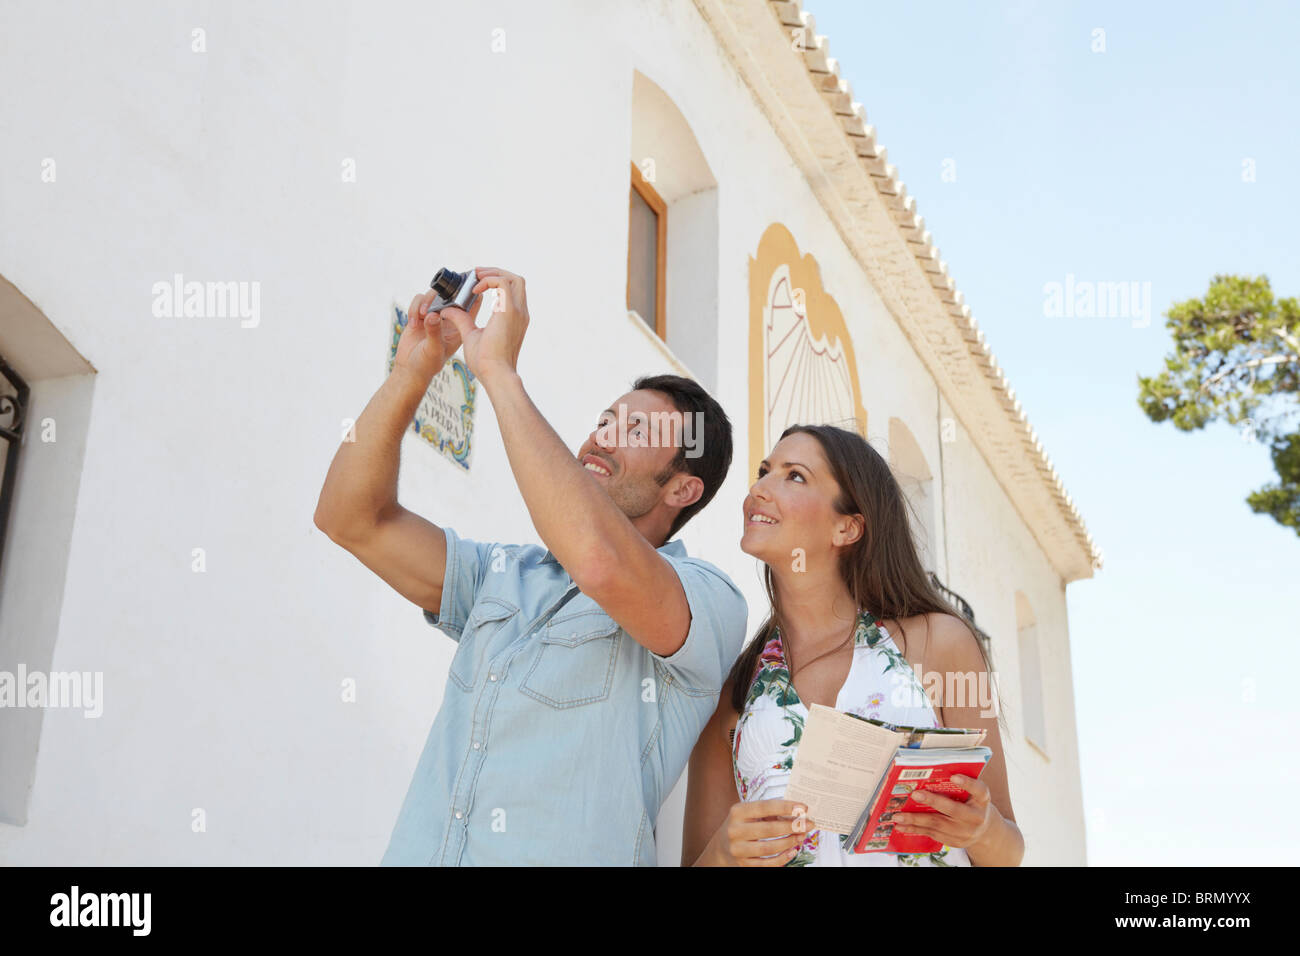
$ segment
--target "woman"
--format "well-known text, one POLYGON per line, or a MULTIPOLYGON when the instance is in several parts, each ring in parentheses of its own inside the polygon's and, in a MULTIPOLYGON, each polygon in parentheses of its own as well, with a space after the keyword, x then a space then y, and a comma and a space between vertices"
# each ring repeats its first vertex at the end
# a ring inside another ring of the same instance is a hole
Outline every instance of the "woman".
POLYGON ((743 551, 762 560, 772 613, 737 661, 690 759, 682 861, 684 865, 1019 865, 1024 843, 1011 810, 1001 741, 991 701, 943 701, 942 690, 954 684, 945 676, 932 705, 916 676, 932 685, 932 674, 976 673, 975 687, 987 687, 988 664, 973 632, 934 589, 919 561, 909 529, 905 499, 887 464, 861 436, 833 426, 790 426, 760 468, 744 504, 743 551), (804 806, 782 799, 808 708, 815 703, 900 725, 985 728, 992 757, 979 779, 952 778, 971 795, 966 803, 926 794, 936 813, 895 814, 899 830, 930 836, 945 846, 932 854, 849 853, 845 836, 807 828, 804 806), (910 693, 898 694, 900 676, 910 693))

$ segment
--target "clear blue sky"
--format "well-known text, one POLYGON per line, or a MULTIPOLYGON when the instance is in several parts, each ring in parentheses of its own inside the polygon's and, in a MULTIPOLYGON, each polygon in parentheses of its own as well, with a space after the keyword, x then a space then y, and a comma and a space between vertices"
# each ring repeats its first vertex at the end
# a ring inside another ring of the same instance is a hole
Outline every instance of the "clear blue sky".
POLYGON ((1279 3, 1196 4, 935 2, 883 4, 858 0, 807 0, 810 11, 894 163, 1106 560, 1099 575, 1067 587, 1089 861, 1093 865, 1292 863, 1300 843, 1300 821, 1277 796, 1295 793, 1300 776, 1287 724, 1300 716, 1300 567, 1300 536, 1247 508, 1245 495, 1274 477, 1266 449, 1224 423, 1190 434, 1148 421, 1136 405, 1137 375, 1157 373, 1170 346, 1163 314, 1172 302, 1203 295, 1215 273, 1266 274, 1277 296, 1300 296, 1300 245, 1294 233, 1300 200, 1300 62, 1295 54, 1300 7, 1279 3), (1143 329, 1127 318, 1049 318, 1044 316, 1044 284, 1076 280, 1150 282, 1151 322, 1143 329), (1105 53, 1092 53, 1094 28, 1105 29, 1105 53), (1256 182, 1242 182, 1243 159, 1254 159, 1256 182), (947 159, 954 160, 955 182, 941 177, 947 159))

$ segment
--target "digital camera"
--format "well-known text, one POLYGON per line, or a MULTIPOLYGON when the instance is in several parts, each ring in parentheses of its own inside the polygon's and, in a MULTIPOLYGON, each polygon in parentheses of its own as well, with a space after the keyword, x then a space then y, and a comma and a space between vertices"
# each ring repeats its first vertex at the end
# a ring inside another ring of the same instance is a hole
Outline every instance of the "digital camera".
POLYGON ((447 268, 441 268, 431 282, 431 288, 436 292, 436 298, 428 308, 429 313, 438 311, 447 306, 456 306, 468 313, 479 296, 471 291, 479 281, 473 269, 462 274, 447 268))

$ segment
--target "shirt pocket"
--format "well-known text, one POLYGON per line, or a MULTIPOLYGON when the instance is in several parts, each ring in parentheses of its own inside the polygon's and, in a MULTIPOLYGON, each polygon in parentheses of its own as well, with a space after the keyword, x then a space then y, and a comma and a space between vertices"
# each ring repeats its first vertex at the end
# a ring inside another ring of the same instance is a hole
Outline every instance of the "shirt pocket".
POLYGON ((620 626, 599 608, 577 612, 549 622, 540 633, 540 651, 520 686, 523 692, 557 709, 577 707, 605 700, 610 694, 622 636, 620 626))
POLYGON ((450 668, 449 677, 460 689, 467 692, 473 689, 481 660, 490 653, 492 641, 519 610, 513 605, 498 598, 483 598, 472 610, 464 628, 450 668))

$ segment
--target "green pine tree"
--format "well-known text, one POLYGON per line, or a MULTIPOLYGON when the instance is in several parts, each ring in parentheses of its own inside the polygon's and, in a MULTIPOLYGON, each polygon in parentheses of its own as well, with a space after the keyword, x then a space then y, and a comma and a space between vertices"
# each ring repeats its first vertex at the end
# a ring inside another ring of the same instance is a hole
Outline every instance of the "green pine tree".
POLYGON ((1218 419, 1249 431, 1269 446, 1278 479, 1249 494, 1245 499, 1254 512, 1268 515, 1300 535, 1300 383, 1300 306, 1295 298, 1275 299, 1266 275, 1253 278, 1217 274, 1204 298, 1175 303, 1166 313, 1166 327, 1173 337, 1173 353, 1165 358, 1165 370, 1156 376, 1139 377, 1139 405, 1153 422, 1171 421, 1179 430, 1192 431, 1218 419))

